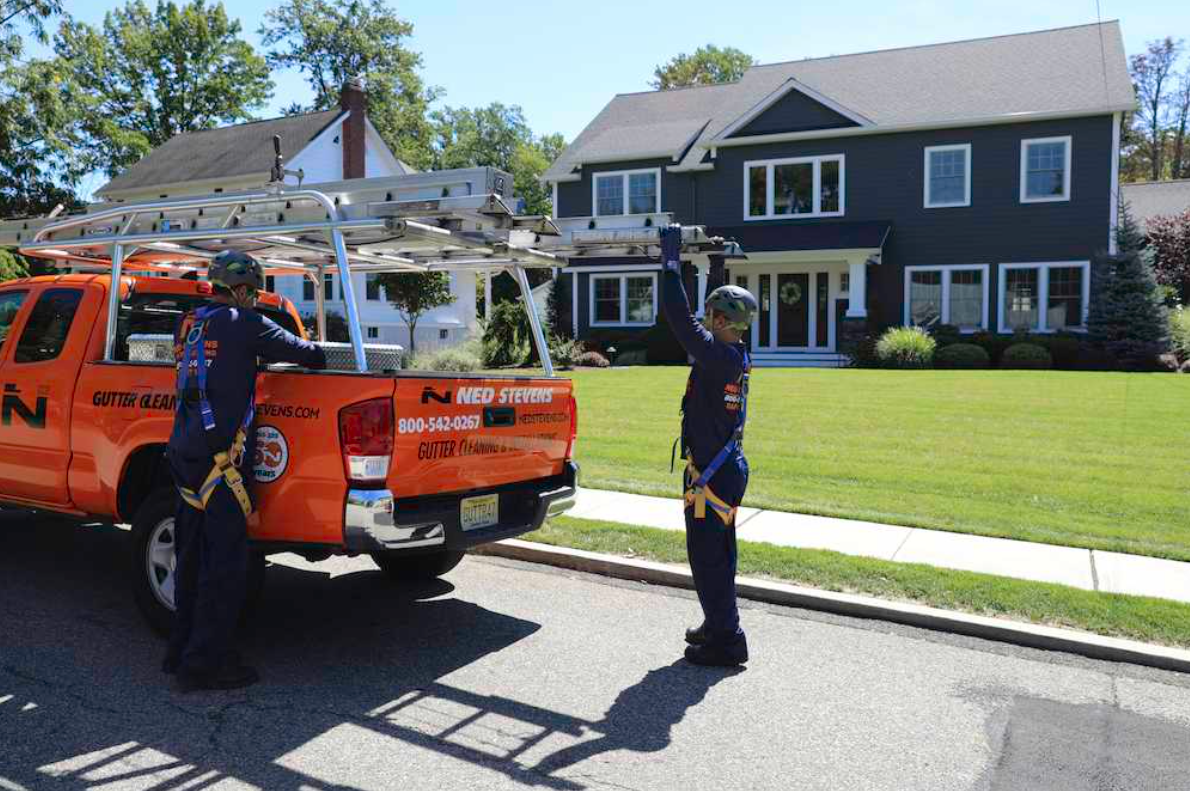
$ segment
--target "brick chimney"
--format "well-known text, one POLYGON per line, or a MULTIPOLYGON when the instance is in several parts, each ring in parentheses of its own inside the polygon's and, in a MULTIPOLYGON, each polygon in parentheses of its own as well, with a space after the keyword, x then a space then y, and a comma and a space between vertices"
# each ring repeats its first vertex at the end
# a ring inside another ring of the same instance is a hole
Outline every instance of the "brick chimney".
POLYGON ((341 137, 343 174, 343 179, 364 178, 366 171, 365 161, 366 139, 366 95, 362 79, 355 77, 347 80, 341 91, 340 104, 342 110, 350 111, 350 115, 343 125, 341 137))

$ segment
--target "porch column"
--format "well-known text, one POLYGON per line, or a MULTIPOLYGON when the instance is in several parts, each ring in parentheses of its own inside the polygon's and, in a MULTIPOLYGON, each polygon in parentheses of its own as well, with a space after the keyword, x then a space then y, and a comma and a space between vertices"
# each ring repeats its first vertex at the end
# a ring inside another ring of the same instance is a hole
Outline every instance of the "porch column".
POLYGON ((704 314, 704 307, 708 290, 709 269, 708 265, 704 263, 696 264, 697 268, 697 303, 695 313, 696 317, 701 318, 704 314))
POLYGON ((490 270, 483 273, 484 279, 484 296, 485 314, 484 312, 485 321, 489 319, 491 315, 492 305, 492 279, 493 275, 490 270))
POLYGON ((849 264, 849 302, 846 318, 867 318, 866 299, 866 261, 856 262, 852 260, 849 264))

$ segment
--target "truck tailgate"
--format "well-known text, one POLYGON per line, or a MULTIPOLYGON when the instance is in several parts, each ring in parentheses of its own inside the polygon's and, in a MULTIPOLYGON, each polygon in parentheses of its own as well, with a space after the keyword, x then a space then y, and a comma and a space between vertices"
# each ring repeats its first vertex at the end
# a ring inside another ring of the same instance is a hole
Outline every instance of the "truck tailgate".
POLYGON ((403 375, 397 379, 395 394, 395 447, 388 477, 388 488, 399 498, 472 491, 561 474, 571 438, 573 413, 572 382, 565 379, 533 379, 418 377, 403 375))

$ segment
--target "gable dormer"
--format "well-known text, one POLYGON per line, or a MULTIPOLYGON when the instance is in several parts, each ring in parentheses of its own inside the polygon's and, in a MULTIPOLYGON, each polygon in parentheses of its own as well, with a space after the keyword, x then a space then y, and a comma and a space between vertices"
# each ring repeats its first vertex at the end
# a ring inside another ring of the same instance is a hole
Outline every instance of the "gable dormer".
POLYGON ((790 78, 775 90, 730 124, 717 136, 721 139, 739 138, 796 132, 865 126, 873 126, 872 121, 797 80, 790 78))

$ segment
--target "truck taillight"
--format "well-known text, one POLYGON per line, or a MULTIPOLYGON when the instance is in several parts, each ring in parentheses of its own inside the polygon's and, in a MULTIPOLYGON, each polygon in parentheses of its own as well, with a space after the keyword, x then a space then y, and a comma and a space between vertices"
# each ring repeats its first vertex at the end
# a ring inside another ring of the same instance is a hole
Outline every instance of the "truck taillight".
POLYGON ((573 461, 577 437, 577 403, 574 396, 570 394, 569 398, 570 420, 570 437, 565 458, 573 461))
POLYGON ((340 436, 346 476, 352 483, 373 483, 386 481, 393 452, 394 440, 393 402, 387 397, 360 402, 344 408, 339 413, 340 436))

